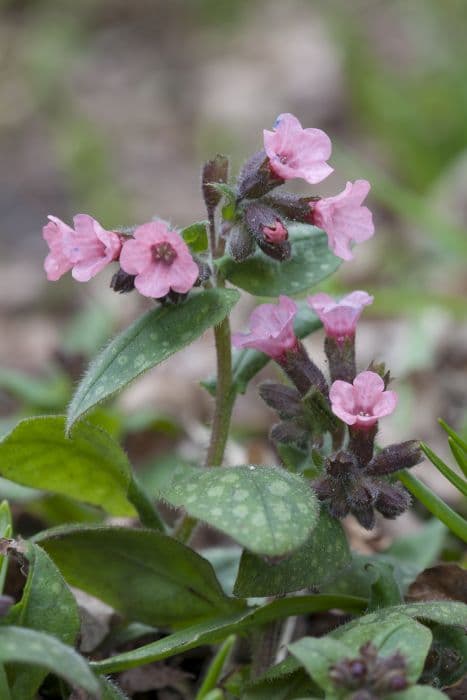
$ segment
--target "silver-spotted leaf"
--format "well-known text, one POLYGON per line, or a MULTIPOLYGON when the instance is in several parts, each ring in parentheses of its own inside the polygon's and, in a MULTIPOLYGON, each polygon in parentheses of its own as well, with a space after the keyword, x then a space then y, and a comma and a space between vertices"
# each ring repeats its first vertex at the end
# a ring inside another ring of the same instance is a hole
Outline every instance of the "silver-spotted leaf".
POLYGON ((159 496, 174 506, 184 508, 190 516, 201 520, 226 533, 236 541, 253 552, 269 556, 279 556, 293 551, 302 545, 317 524, 319 507, 315 494, 302 478, 275 467, 242 466, 233 468, 220 468, 200 469, 180 465, 173 473, 172 478, 159 486, 159 496))
POLYGON ((242 597, 256 597, 278 595, 307 588, 319 587, 333 579, 350 563, 351 558, 347 540, 340 522, 322 511, 317 525, 305 543, 288 557, 280 561, 269 561, 246 550, 242 554, 239 570, 234 589, 235 594, 242 597))
POLYGON ((201 336, 209 327, 219 324, 228 314, 239 298, 239 291, 231 289, 211 289, 192 294, 182 304, 160 306, 153 310, 149 311, 116 337, 98 356, 90 365, 70 404, 68 412, 68 430, 84 414, 91 408, 119 391, 141 374, 160 363, 201 336))

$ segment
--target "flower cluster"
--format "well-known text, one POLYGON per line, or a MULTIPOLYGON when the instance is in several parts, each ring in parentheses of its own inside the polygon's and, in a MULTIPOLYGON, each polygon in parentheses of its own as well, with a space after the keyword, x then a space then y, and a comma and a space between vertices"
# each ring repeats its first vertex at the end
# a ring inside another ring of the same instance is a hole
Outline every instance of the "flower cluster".
POLYGON ((314 489, 334 517, 342 518, 351 512, 365 528, 371 529, 375 523, 375 510, 388 518, 393 518, 405 511, 410 504, 409 494, 401 486, 390 481, 388 475, 419 463, 422 458, 419 442, 413 441, 392 445, 375 454, 374 443, 379 420, 393 412, 397 404, 397 393, 386 388, 389 378, 383 366, 371 368, 357 374, 355 362, 355 341, 357 322, 365 306, 372 303, 373 298, 364 291, 359 290, 345 296, 339 302, 324 293, 308 297, 308 304, 323 323, 326 336, 325 349, 329 364, 331 384, 311 359, 295 333, 294 320, 298 310, 297 303, 285 296, 281 296, 277 305, 265 304, 258 306, 250 316, 250 332, 233 334, 233 344, 238 348, 250 348, 265 353, 280 365, 294 386, 267 383, 260 386, 260 393, 264 401, 277 412, 281 421, 272 428, 271 437, 275 442, 291 444, 306 452, 310 444, 312 448, 321 446, 324 432, 330 434, 334 450, 323 462, 320 475, 313 482, 314 489))
MULTIPOLYGON (((280 260, 290 258, 290 247, 283 245, 287 238, 287 220, 312 223, 326 232, 330 249, 343 260, 353 259, 351 244, 366 241, 374 235, 374 228, 371 212, 363 203, 371 187, 365 179, 348 182, 342 193, 326 198, 315 197, 299 197, 286 193, 270 195, 271 191, 289 180, 300 178, 311 184, 320 183, 332 173, 333 169, 327 162, 331 155, 332 145, 327 133, 315 128, 304 128, 294 115, 287 113, 279 115, 272 131, 264 129, 264 148, 249 159, 240 173, 237 190, 237 203, 239 207, 238 223, 248 231, 258 246, 268 255, 280 260)), ((238 233, 233 226, 232 238, 229 242, 229 248, 233 257, 240 261, 251 255, 255 247, 237 244, 238 233)))
POLYGON ((370 641, 359 648, 359 657, 344 659, 331 667, 329 675, 337 689, 351 693, 345 696, 349 700, 382 700, 386 697, 405 690, 409 684, 407 677, 407 663, 405 657, 398 651, 388 656, 379 656, 376 648, 370 641))
POLYGON ((43 229, 43 236, 49 246, 50 251, 45 261, 44 266, 49 281, 56 281, 71 269, 73 278, 81 282, 89 281, 109 264, 117 260, 122 268, 113 277, 112 285, 115 291, 128 291, 135 287, 144 296, 159 299, 166 297, 170 292, 185 294, 193 287, 199 277, 199 268, 192 256, 188 247, 179 234, 162 221, 154 221, 137 227, 131 236, 113 231, 106 231, 91 215, 79 214, 74 217, 72 228, 54 216, 49 216, 49 222, 43 229))

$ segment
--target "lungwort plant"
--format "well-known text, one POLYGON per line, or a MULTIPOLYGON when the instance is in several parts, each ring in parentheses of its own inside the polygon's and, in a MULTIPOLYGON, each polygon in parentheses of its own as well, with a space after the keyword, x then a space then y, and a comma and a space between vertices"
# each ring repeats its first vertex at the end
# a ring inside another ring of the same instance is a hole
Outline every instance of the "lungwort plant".
MULTIPOLYGON (((422 531, 397 540, 383 553, 365 556, 352 553, 342 520, 350 515, 369 531, 383 518, 395 518, 411 507, 411 491, 458 537, 467 542, 467 522, 406 471, 432 454, 416 440, 387 445, 378 444, 378 422, 396 410, 397 394, 385 365, 358 366, 355 342, 359 317, 374 298, 364 290, 353 291, 338 301, 315 287, 352 256, 352 246, 374 236, 373 216, 364 203, 371 187, 367 181, 348 182, 342 193, 324 198, 292 194, 282 189, 286 181, 300 177, 313 186, 330 175, 331 141, 320 129, 304 128, 292 114, 281 114, 272 130, 264 130, 264 147, 247 161, 233 185, 226 156, 217 155, 202 168, 202 189, 207 219, 179 230, 160 219, 110 232, 88 214, 75 215, 72 228, 53 215, 42 231, 50 250, 44 265, 48 280, 56 281, 68 272, 81 284, 112 267, 111 287, 116 294, 138 293, 154 301, 150 309, 103 348, 77 385, 66 415, 36 415, 22 420, 0 442, 0 475, 13 483, 66 498, 82 516, 23 540, 15 534, 7 501, 0 509, 1 549, 0 586, 7 584, 0 602, 0 700, 85 699, 157 698, 167 684, 172 690, 159 697, 261 700, 299 698, 415 700, 446 697, 466 673, 466 572, 453 564, 458 587, 449 594, 416 596, 418 574, 437 561, 447 529, 434 518, 422 531), (115 437, 101 426, 96 408, 142 374, 196 341, 206 330, 214 334, 217 363, 215 376, 202 381, 215 403, 204 465, 174 460, 144 487, 115 437), (260 396, 278 416, 270 435, 277 457, 274 464, 222 466, 235 398, 270 360, 277 364, 280 381, 260 384, 260 396), (114 610, 111 627, 92 632, 78 589, 104 602, 114 610), (269 300, 254 309, 247 328, 231 331, 229 318, 241 290, 269 300), (235 543, 213 551, 193 547, 193 535, 206 523, 235 543), (318 368, 302 340, 324 326, 328 374, 318 368), (85 524, 78 505, 83 503, 94 515, 85 524), (176 524, 167 506, 178 509, 176 524)), ((452 450, 465 467, 465 445, 451 433, 452 450)))

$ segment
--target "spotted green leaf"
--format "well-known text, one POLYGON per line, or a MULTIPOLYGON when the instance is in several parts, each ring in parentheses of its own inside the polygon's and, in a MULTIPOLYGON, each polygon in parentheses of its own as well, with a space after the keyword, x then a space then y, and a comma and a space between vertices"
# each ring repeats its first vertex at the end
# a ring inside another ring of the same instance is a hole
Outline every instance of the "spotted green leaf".
POLYGON ((317 525, 305 543, 288 557, 280 561, 268 561, 246 550, 242 554, 239 570, 234 589, 235 594, 244 597, 256 597, 282 594, 311 587, 318 587, 336 577, 351 561, 350 552, 345 534, 339 521, 330 517, 326 512, 322 511, 317 525))
POLYGON ((181 465, 173 473, 172 477, 159 487, 159 495, 173 506, 182 507, 192 516, 203 521, 224 532, 241 544, 256 553, 271 556, 277 556, 291 552, 302 545, 317 524, 319 507, 314 493, 302 478, 275 467, 242 466, 234 468, 220 468, 202 469, 181 465))
POLYGON ((68 526, 40 534, 36 539, 51 557, 69 583, 101 599, 113 607, 130 620, 156 626, 177 625, 186 625, 236 609, 242 604, 238 601, 229 599, 223 592, 210 564, 195 552, 173 538, 150 530, 93 526, 68 526))
POLYGON ((222 262, 222 271, 229 281, 253 295, 259 296, 276 297, 282 294, 291 296, 303 294, 313 287, 336 270, 342 261, 329 250, 327 235, 319 229, 310 224, 288 224, 289 236, 292 246, 292 256, 290 260, 281 262, 272 259, 259 250, 252 257, 241 263, 236 263, 233 259, 224 258, 222 262))
MULTIPOLYGON (((101 692, 98 680, 93 674, 84 658, 77 653, 73 648, 62 643, 55 636, 34 630, 13 626, 0 626, 0 662, 7 664, 24 664, 33 668, 39 667, 46 672, 51 672, 67 681, 70 685, 81 688, 90 693, 92 698, 101 698, 101 692)), ((11 697, 23 700, 28 696, 15 694, 13 692, 11 697)))
MULTIPOLYGON (((27 541, 25 553, 28 564, 28 576, 21 600, 9 611, 6 623, 50 634, 65 644, 74 645, 80 626, 80 622, 76 602, 59 571, 44 551, 37 545, 27 541)), ((10 685, 13 697, 28 700, 34 698, 41 683, 46 674, 43 668, 27 668, 21 664, 9 668, 10 685)))
POLYGON ((228 314, 239 298, 238 291, 230 289, 211 289, 192 294, 182 304, 161 306, 149 311, 120 334, 103 350, 89 367, 72 400, 68 412, 68 430, 84 414, 95 405, 116 393, 145 371, 159 364, 179 350, 196 340, 209 327, 219 324, 228 314))
POLYGON ((102 507, 113 515, 131 516, 136 513, 127 496, 132 480, 129 462, 124 452, 110 436, 96 426, 82 422, 68 439, 65 435, 65 416, 42 416, 23 420, 0 443, 0 475, 25 486, 42 489, 74 498, 78 500, 102 507))

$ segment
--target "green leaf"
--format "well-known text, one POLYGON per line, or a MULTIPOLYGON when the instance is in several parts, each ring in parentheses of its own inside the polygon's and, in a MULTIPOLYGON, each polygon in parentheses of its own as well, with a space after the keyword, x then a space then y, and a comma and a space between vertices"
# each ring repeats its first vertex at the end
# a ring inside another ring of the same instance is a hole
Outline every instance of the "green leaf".
POLYGON ((351 649, 355 655, 362 645, 371 640, 383 656, 389 656, 398 651, 405 656, 407 663, 407 677, 411 682, 415 682, 421 674, 432 640, 431 631, 423 625, 411 619, 401 611, 386 617, 382 616, 374 620, 371 614, 359 618, 359 625, 345 626, 333 631, 331 635, 333 639, 337 639, 351 649))
POLYGON ((416 685, 404 691, 391 694, 385 696, 385 700, 445 700, 448 696, 435 688, 425 685, 416 685))
POLYGON ((128 458, 115 441, 103 431, 93 425, 81 423, 70 438, 65 437, 65 418, 61 416, 46 416, 27 419, 20 422, 13 431, 0 442, 0 473, 5 477, 25 486, 42 489, 68 496, 103 508, 113 515, 130 516, 136 514, 133 506, 129 503, 127 494, 132 480, 128 458))
MULTIPOLYGON (((7 501, 3 501, 0 505, 0 538, 10 538, 12 534, 12 522, 10 509, 7 501)), ((3 591, 8 567, 8 560, 7 556, 0 555, 0 595, 3 591)))
POLYGON ((233 468, 217 468, 202 469, 180 465, 173 473, 171 480, 160 486, 159 496, 174 506, 184 508, 190 516, 201 520, 226 533, 236 541, 254 552, 270 556, 278 556, 294 550, 303 544, 317 523, 319 507, 315 494, 302 478, 275 467, 242 466, 233 468))
MULTIPOLYGON (((39 631, 13 626, 0 626, 0 662, 5 663, 24 664, 43 669, 47 672, 53 673, 67 681, 70 685, 81 688, 89 692, 93 698, 100 698, 101 694, 98 680, 93 674, 83 657, 53 636, 39 631)), ((25 700, 25 696, 16 694, 11 697, 25 700)))
POLYGON ((403 563, 413 565, 419 572, 433 564, 437 559, 442 549, 447 532, 447 528, 438 520, 434 518, 427 522, 420 531, 396 539, 383 553, 384 557, 390 557, 403 563))
POLYGON ((448 527, 450 531, 465 542, 467 542, 467 521, 449 506, 428 487, 409 472, 405 470, 397 473, 397 477, 410 492, 414 496, 436 517, 448 527))
POLYGON ((368 611, 371 612, 380 608, 392 606, 402 603, 402 596, 400 588, 395 578, 393 565, 383 561, 374 560, 376 561, 366 564, 365 568, 370 582, 370 593, 368 611))
POLYGON ((342 261, 329 250, 327 234, 313 226, 306 224, 288 223, 289 239, 292 245, 292 256, 290 260, 283 262, 274 260, 258 250, 254 256, 241 263, 237 263, 231 258, 223 258, 222 270, 227 279, 235 285, 256 296, 276 297, 282 294, 291 296, 302 295, 336 270, 342 261))
POLYGON ((256 597, 282 594, 302 589, 318 587, 336 577, 342 569, 350 563, 351 559, 346 537, 340 522, 332 518, 324 510, 320 515, 318 523, 306 542, 288 558, 278 562, 269 562, 248 551, 243 552, 234 591, 236 595, 243 597, 256 597))
POLYGON ((420 443, 421 449, 432 463, 445 478, 450 481, 461 494, 467 497, 467 480, 464 479, 456 473, 437 455, 424 443, 420 443))
MULTIPOLYGON (((233 362, 232 373, 234 389, 237 393, 245 393, 249 383, 259 371, 265 367, 270 360, 270 357, 258 351, 251 349, 245 349, 243 350, 235 351, 233 355, 233 362)), ((301 304, 294 322, 294 329, 297 337, 301 339, 306 337, 322 327, 322 323, 306 304, 301 304)), ((210 378, 201 383, 214 397, 216 392, 216 378, 210 378)))
POLYGON ((459 602, 445 601, 434 601, 430 602, 413 603, 385 608, 377 612, 371 613, 362 618, 352 621, 331 633, 333 637, 339 638, 349 630, 365 625, 381 624, 394 619, 398 620, 401 615, 425 621, 467 628, 467 605, 459 602))
POLYGON ((182 304, 161 306, 145 314, 120 334, 103 350, 89 367, 74 396, 68 410, 68 430, 85 413, 91 408, 116 393, 145 371, 159 364, 179 350, 193 342, 209 327, 219 324, 228 314, 240 297, 238 290, 226 289, 211 289, 191 294, 182 304))
MULTIPOLYGON (((11 608, 6 619, 7 623, 20 627, 27 628, 50 634, 65 644, 74 645, 80 626, 78 611, 74 597, 54 564, 40 547, 27 541, 25 554, 29 564, 27 581, 20 602, 11 608)), ((43 668, 32 669, 19 665, 10 669, 10 684, 13 696, 27 700, 34 697, 45 676, 43 668)))
POLYGON ((442 625, 434 625, 432 629, 433 639, 431 658, 431 662, 425 670, 423 676, 423 681, 438 686, 449 686, 455 683, 467 673, 467 635, 464 629, 460 629, 455 627, 442 625))
POLYGON ((156 626, 177 625, 187 625, 237 609, 242 604, 225 596, 210 564, 191 549, 170 537, 150 530, 92 526, 82 527, 70 526, 39 534, 36 539, 54 561, 69 583, 99 598, 133 621, 137 621, 156 626))
POLYGON ((188 246, 196 253, 200 253, 206 251, 208 248, 208 244, 207 229, 208 221, 200 221, 192 224, 182 229, 181 234, 188 246))
POLYGON ((289 648, 293 656, 299 660, 314 681, 324 690, 335 694, 336 688, 329 676, 330 667, 342 659, 352 657, 353 653, 352 648, 340 641, 328 637, 318 638, 305 637, 299 641, 290 645, 289 648))
POLYGON ((231 634, 238 634, 255 627, 261 626, 278 619, 337 608, 359 614, 365 609, 366 603, 364 599, 347 596, 310 595, 312 596, 297 596, 279 599, 262 607, 246 609, 242 612, 201 623, 177 632, 157 641, 128 652, 123 653, 102 661, 95 662, 91 665, 98 673, 111 673, 143 665, 179 654, 194 648, 208 644, 216 644, 231 634))
POLYGON ((102 693, 102 700, 129 700, 128 696, 113 682, 106 678, 101 678, 100 682, 102 693))

